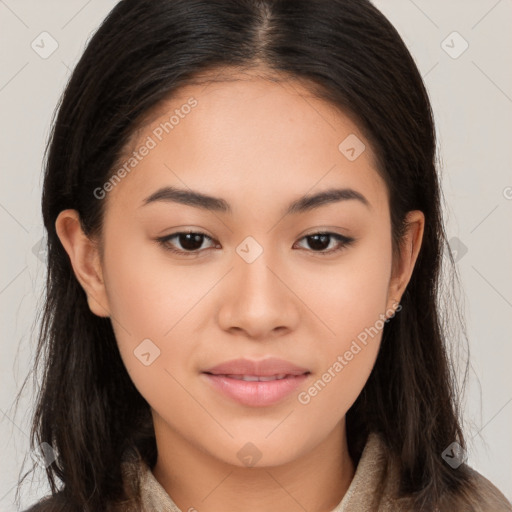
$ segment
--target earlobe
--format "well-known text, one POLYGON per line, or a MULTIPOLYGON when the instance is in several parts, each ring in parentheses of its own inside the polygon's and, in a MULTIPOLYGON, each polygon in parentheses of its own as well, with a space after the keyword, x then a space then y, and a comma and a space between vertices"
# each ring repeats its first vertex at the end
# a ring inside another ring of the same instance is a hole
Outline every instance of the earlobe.
POLYGON ((388 297, 391 297, 394 304, 400 301, 403 294, 410 280, 422 245, 425 219, 423 212, 417 210, 408 212, 406 218, 407 228, 400 249, 399 261, 396 266, 394 274, 391 279, 388 293, 388 297))
POLYGON ((81 227, 79 214, 76 210, 68 209, 60 212, 55 223, 56 231, 59 238, 70 259, 71 264, 76 277, 86 294, 90 310, 99 317, 109 317, 110 311, 104 281, 97 243, 85 235, 81 227))

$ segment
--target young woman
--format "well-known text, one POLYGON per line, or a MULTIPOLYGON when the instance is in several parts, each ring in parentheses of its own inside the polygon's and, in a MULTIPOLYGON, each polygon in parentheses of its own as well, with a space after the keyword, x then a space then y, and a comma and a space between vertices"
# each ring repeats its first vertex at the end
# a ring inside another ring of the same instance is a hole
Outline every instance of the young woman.
POLYGON ((443 250, 446 246, 435 157, 435 135, 429 99, 417 69, 398 33, 376 8, 364 0, 121 0, 91 39, 66 88, 49 142, 42 205, 48 240, 47 296, 36 362, 45 372, 33 423, 32 448, 42 450, 52 494, 29 510, 254 512, 295 511, 512 511, 510 503, 492 484, 465 464, 463 435, 447 347, 449 340, 438 304, 443 250))

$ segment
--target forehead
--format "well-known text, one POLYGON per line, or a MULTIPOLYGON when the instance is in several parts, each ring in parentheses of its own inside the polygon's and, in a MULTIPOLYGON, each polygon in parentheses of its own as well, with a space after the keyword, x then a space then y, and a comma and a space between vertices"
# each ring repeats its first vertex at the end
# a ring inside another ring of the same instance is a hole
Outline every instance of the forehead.
POLYGON ((364 195, 372 197, 371 202, 384 203, 387 196, 384 184, 377 172, 373 151, 355 122, 332 105, 316 97, 302 84, 289 80, 272 80, 251 76, 238 76, 231 79, 185 86, 174 92, 171 98, 161 103, 150 112, 141 128, 133 135, 124 157, 117 167, 124 166, 129 171, 110 193, 108 199, 132 208, 159 187, 167 185, 188 188, 223 197, 234 204, 244 198, 257 195, 264 201, 272 200, 280 205, 299 195, 333 186, 343 186, 365 190, 364 195), (355 148, 357 159, 348 158, 345 150, 355 148))

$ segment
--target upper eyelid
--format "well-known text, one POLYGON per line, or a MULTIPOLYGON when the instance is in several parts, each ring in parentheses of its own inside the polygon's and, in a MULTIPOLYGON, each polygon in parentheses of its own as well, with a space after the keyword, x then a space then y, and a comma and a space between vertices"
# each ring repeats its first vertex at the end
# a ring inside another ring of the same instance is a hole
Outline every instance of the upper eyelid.
MULTIPOLYGON (((345 235, 333 231, 318 229, 316 231, 308 232, 299 237, 298 240, 299 241, 310 236, 321 235, 329 235, 337 238, 340 243, 344 243, 348 244, 357 241, 354 237, 345 235)), ((180 235, 185 234, 192 234, 204 236, 214 242, 219 243, 216 239, 205 233, 199 230, 181 230, 158 238, 157 240, 163 243, 167 242, 171 239, 180 235)), ((200 249, 195 251, 182 251, 192 254, 200 252, 200 249)))
MULTIPOLYGON (((204 236, 211 240, 218 241, 213 237, 206 233, 199 230, 183 230, 181 231, 177 231, 173 233, 158 238, 161 239, 169 239, 182 234, 196 234, 204 236)), ((330 235, 336 235, 345 238, 353 238, 353 237, 325 229, 318 229, 315 231, 308 232, 300 236, 299 240, 306 237, 310 236, 323 234, 330 235)))

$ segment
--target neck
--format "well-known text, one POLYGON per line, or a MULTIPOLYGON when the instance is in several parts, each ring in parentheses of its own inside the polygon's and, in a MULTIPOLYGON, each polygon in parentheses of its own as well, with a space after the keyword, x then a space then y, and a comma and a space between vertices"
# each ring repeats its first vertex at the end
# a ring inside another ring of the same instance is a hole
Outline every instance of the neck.
POLYGON ((155 431, 158 450, 157 462, 152 471, 156 479, 182 511, 216 512, 220 510, 235 510, 239 512, 254 512, 258 511, 275 512, 286 510, 307 510, 311 512, 331 512, 341 501, 353 478, 355 469, 348 452, 344 418, 321 443, 299 458, 278 466, 239 467, 229 464, 198 449, 169 428, 158 415, 154 414, 155 431))

